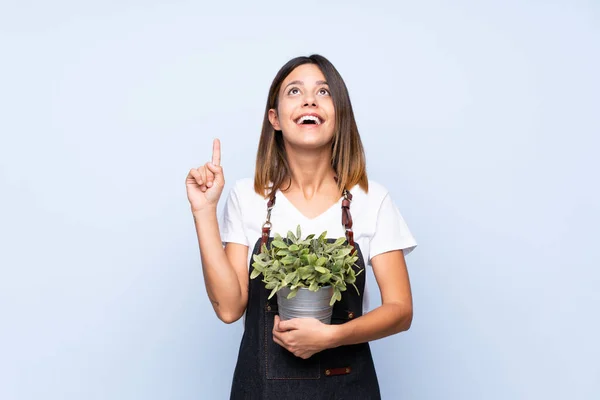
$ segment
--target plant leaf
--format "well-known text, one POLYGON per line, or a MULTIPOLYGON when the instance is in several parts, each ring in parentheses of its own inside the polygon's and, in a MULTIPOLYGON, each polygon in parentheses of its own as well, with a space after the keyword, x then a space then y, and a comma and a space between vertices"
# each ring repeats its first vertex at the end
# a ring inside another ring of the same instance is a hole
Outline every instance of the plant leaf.
POLYGON ((262 255, 258 255, 254 254, 253 257, 253 259, 254 261, 263 265, 266 265, 263 259, 262 255))
POLYGON ((287 239, 292 243, 296 243, 297 239, 294 235, 292 231, 288 231, 287 235, 287 239))
POLYGON ((337 288, 334 290, 334 294, 332 296, 330 303, 331 306, 337 301, 341 300, 341 293, 337 288))
POLYGON ((308 278, 312 272, 308 267, 302 267, 298 269, 298 271, 299 277, 304 280, 308 278))
POLYGON ((288 274, 282 282, 282 286, 288 286, 288 284, 292 282, 297 276, 297 272, 295 271, 293 272, 288 274))
POLYGON ((252 279, 256 279, 254 278, 258 277, 261 273, 262 272, 256 269, 254 269, 251 274, 250 277, 252 279))
POLYGON ((274 240, 271 245, 277 248, 283 249, 287 249, 288 247, 286 243, 282 241, 278 240, 274 240))
POLYGON ((280 263, 284 265, 288 265, 294 263, 297 259, 298 258, 288 255, 280 260, 280 263))
POLYGON ((316 262, 316 266, 322 266, 329 260, 325 257, 319 257, 316 262))
POLYGON ((323 274, 325 274, 329 272, 327 269, 321 266, 315 266, 314 269, 319 272, 323 274))
POLYGON ((335 257, 337 259, 338 257, 341 258, 348 256, 353 249, 349 248, 344 248, 346 249, 340 249, 335 257))
POLYGON ((291 299, 291 298, 295 297, 298 291, 297 287, 296 289, 292 290, 290 290, 292 291, 288 294, 287 299, 291 299))
POLYGON ((278 283, 277 281, 271 281, 267 283, 266 282, 265 288, 268 289, 272 289, 276 287, 277 287, 278 283))
POLYGON ((264 267, 259 264, 255 262, 252 265, 254 269, 259 270, 257 271, 263 272, 265 269, 265 267, 264 267))
POLYGON ((279 289, 279 286, 275 286, 268 297, 268 299, 271 299, 279 289))

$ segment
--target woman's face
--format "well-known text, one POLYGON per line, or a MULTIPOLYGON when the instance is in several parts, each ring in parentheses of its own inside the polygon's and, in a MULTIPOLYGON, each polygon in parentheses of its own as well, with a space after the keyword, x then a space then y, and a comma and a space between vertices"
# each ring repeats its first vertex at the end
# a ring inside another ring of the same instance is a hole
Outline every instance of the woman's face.
POLYGON ((333 139, 335 124, 335 111, 328 85, 321 70, 315 64, 305 64, 295 68, 285 79, 280 88, 278 109, 269 109, 269 119, 275 130, 281 130, 284 138, 289 145, 307 148, 318 148, 329 144, 333 139))

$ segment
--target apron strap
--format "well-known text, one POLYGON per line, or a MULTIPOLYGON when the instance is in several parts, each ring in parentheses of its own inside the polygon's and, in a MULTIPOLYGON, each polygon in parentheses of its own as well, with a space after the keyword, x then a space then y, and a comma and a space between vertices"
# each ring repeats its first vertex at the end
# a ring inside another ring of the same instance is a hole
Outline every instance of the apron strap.
MULTIPOLYGON (((342 201, 342 215, 341 222, 345 229, 345 235, 349 244, 353 246, 356 252, 356 248, 354 240, 352 227, 353 223, 352 217, 350 211, 350 206, 352 199, 352 194, 345 188, 343 192, 344 199, 342 201)), ((271 212, 275 205, 276 200, 275 191, 273 191, 267 205, 267 218, 262 228, 261 247, 266 244, 270 236, 272 225, 270 221, 271 212)), ((335 177, 336 183, 337 181, 337 177, 335 177)))
POLYGON ((342 224, 345 228, 345 232, 346 238, 349 244, 353 246, 356 252, 356 248, 354 240, 352 227, 353 223, 352 217, 350 211, 350 204, 352 200, 352 194, 348 190, 344 189, 344 198, 342 202, 342 224))
POLYGON ((276 200, 275 191, 273 191, 269 200, 267 204, 267 217, 265 222, 262 227, 261 246, 261 251, 264 244, 265 246, 270 236, 270 232, 272 225, 270 221, 271 212, 274 207, 276 200))

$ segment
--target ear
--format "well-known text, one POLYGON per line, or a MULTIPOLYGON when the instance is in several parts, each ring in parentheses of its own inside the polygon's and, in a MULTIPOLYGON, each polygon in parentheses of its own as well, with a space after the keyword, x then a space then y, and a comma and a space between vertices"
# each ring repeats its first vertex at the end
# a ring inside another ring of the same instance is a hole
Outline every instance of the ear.
POLYGON ((279 131, 281 130, 277 113, 275 109, 269 109, 268 116, 270 122, 274 129, 274 130, 279 131))

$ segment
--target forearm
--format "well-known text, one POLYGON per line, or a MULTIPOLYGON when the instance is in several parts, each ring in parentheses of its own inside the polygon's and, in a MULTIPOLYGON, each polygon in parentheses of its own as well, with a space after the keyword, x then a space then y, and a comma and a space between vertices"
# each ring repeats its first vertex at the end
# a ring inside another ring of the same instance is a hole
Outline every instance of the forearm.
POLYGON ((199 246, 204 280, 208 296, 218 317, 226 323, 234 322, 242 315, 244 307, 243 303, 240 283, 234 269, 225 252, 222 245, 217 218, 216 209, 212 209, 193 213, 199 246))
POLYGON ((335 347, 367 342, 375 340, 401 332, 409 329, 412 321, 412 305, 407 305, 400 303, 387 303, 356 319, 340 325, 333 325, 330 347, 335 347))

